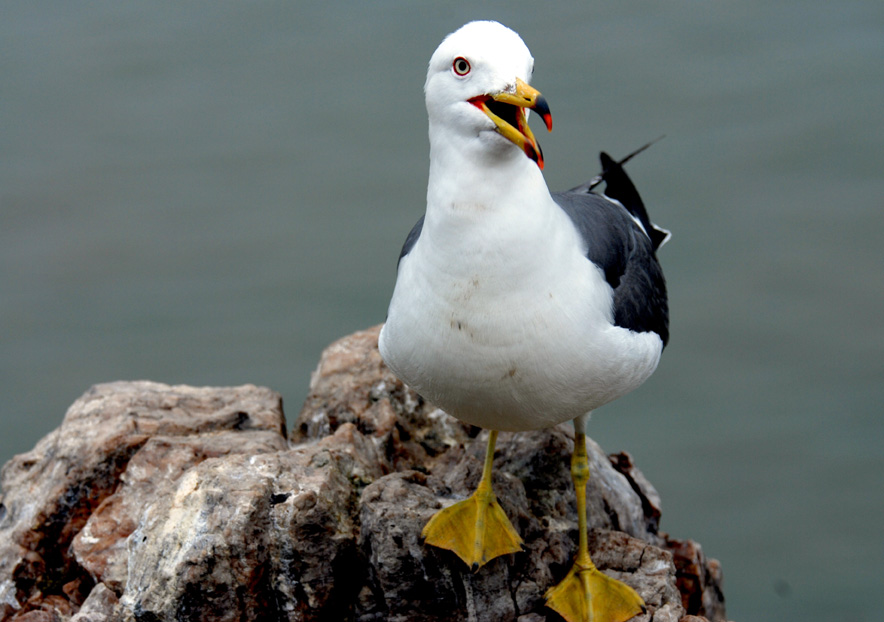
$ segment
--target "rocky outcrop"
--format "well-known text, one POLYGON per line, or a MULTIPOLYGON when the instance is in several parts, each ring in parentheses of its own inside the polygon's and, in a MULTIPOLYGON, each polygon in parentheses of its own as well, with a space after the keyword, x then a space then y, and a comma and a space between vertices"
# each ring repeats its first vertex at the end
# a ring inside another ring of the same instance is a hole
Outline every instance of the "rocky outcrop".
MULTIPOLYGON (((560 619, 543 605, 543 592, 566 574, 576 543, 576 518, 568 463, 574 439, 570 426, 499 437, 494 486, 503 507, 525 541, 525 552, 496 559, 473 574, 451 553, 422 545, 420 530, 435 510, 472 492, 481 471, 485 433, 458 422, 408 390, 386 368, 377 353, 377 328, 352 335, 328 347, 312 379, 309 396, 288 440, 280 396, 261 387, 198 388, 143 382, 121 382, 94 386, 70 408, 60 428, 3 467, 0 512, 0 619, 17 621, 328 620, 384 621, 505 620, 532 622, 560 619)), ((588 489, 591 553, 599 568, 635 587, 650 607, 641 622, 725 620, 719 564, 705 557, 696 542, 672 540, 659 531, 659 495, 625 453, 609 457, 589 441, 592 476, 588 489)))

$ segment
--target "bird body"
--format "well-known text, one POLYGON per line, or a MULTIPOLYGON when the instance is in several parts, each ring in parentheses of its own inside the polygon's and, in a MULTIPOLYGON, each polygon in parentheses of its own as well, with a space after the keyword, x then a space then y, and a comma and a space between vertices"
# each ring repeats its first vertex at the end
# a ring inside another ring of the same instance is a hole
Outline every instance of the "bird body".
POLYGON ((379 341, 380 353, 389 367, 409 386, 459 420, 490 429, 482 477, 474 494, 437 512, 421 532, 428 544, 452 551, 475 570, 492 558, 521 551, 521 540, 493 495, 491 476, 497 430, 534 430, 574 420, 576 433, 571 467, 578 513, 579 541, 573 569, 546 595, 548 605, 570 622, 622 622, 644 610, 644 602, 632 588, 601 573, 589 558, 586 530, 586 483, 589 476, 583 429, 589 412, 635 389, 653 373, 669 335, 665 283, 654 251, 669 235, 651 224, 637 192, 619 163, 602 153, 603 177, 611 198, 590 192, 593 183, 551 195, 542 177, 543 155, 527 123, 529 109, 538 113, 551 131, 552 123, 546 100, 529 84, 535 62, 519 35, 495 22, 471 22, 446 38, 431 57, 425 88, 429 124, 430 167, 425 214, 408 235, 400 255, 395 288, 379 341))
MULTIPOLYGON (((430 190, 426 215, 417 239, 400 261, 396 286, 379 345, 385 361, 408 385, 451 414, 474 425, 503 431, 538 429, 571 420, 621 396, 639 386, 656 368, 664 342, 654 332, 637 332, 614 324, 614 291, 601 268, 587 258, 586 243, 570 217, 552 198, 535 165, 523 156, 492 172, 516 181, 509 184, 485 184, 502 190, 482 201, 436 200, 430 190)), ((584 200, 585 208, 598 210, 597 217, 605 217, 605 199, 596 195, 584 200)), ((625 235, 636 236, 636 231, 622 228, 625 235)), ((612 203, 606 210, 626 210, 612 203)), ((447 179, 464 179, 455 173, 447 179)))
MULTIPOLYGON (((628 291, 637 282, 619 283, 634 265, 640 273, 656 266, 658 289, 664 287, 654 253, 640 222, 634 220, 622 204, 579 189, 551 196, 540 169, 543 161, 535 142, 522 151, 476 101, 500 93, 511 95, 530 80, 534 61, 518 34, 494 22, 472 22, 444 40, 430 61, 425 89, 429 121, 430 167, 425 215, 409 235, 400 257, 396 285, 379 343, 381 354, 392 370, 411 387, 454 416, 477 426, 501 430, 539 429, 576 418, 635 389, 655 370, 666 337, 652 331, 637 331, 627 322, 616 323, 615 290, 628 291), (469 72, 461 76, 451 62, 468 59, 469 72)), ((505 110, 511 99, 487 102, 534 141, 517 113, 505 110)), ((625 302, 647 305, 648 287, 638 285, 625 302)), ((666 320, 665 288, 662 301, 650 311, 666 320)))

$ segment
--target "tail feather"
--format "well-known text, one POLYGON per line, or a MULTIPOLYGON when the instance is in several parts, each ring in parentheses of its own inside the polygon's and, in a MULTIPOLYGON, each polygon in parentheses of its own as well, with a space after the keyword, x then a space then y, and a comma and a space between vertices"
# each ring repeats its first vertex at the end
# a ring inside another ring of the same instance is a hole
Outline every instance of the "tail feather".
POLYGON ((590 192, 601 183, 605 181, 605 196, 620 203, 635 219, 639 221, 650 239, 655 250, 662 246, 672 236, 669 231, 656 225, 650 221, 646 208, 636 188, 622 166, 636 155, 640 153, 662 138, 661 137, 642 146, 619 161, 614 160, 609 154, 603 151, 599 156, 603 171, 591 181, 572 190, 578 192, 590 192))

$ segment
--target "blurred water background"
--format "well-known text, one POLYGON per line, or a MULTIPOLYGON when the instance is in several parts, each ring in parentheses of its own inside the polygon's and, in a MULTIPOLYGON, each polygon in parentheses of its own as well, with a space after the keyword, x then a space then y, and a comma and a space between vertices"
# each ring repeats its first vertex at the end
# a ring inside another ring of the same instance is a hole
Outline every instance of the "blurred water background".
POLYGON ((663 530, 694 539, 723 564, 729 617, 740 622, 879 620, 884 501, 884 261, 882 255, 884 220, 884 3, 877 0, 700 1, 557 3, 268 2, 152 3, 124 0, 98 3, 5 2, 0 31, 0 462, 24 451, 60 423, 67 406, 94 383, 128 378, 201 385, 262 384, 282 392, 290 421, 297 415, 319 353, 331 340, 383 321, 400 243, 423 209, 428 156, 422 87, 427 59, 443 36, 473 18, 496 18, 521 33, 537 60, 534 82, 551 103, 554 133, 539 132, 551 188, 565 189, 593 177, 601 148, 619 157, 663 133, 668 137, 628 164, 654 220, 675 234, 661 254, 671 294, 672 340, 656 375, 638 392, 596 413, 589 432, 608 452, 628 450, 663 496, 663 530))

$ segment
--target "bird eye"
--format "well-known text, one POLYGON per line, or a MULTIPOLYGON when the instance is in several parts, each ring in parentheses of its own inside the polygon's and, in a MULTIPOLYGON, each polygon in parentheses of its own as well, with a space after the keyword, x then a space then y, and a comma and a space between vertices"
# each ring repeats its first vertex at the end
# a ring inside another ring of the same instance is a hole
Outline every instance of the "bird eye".
POLYGON ((468 60, 462 57, 457 57, 453 62, 452 66, 455 73, 459 76, 464 76, 470 72, 471 66, 468 60))

